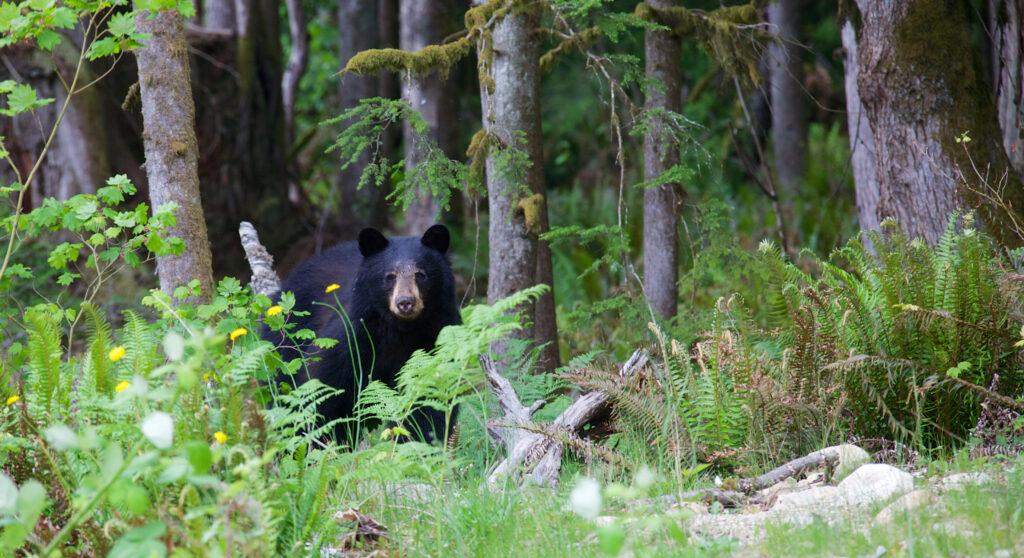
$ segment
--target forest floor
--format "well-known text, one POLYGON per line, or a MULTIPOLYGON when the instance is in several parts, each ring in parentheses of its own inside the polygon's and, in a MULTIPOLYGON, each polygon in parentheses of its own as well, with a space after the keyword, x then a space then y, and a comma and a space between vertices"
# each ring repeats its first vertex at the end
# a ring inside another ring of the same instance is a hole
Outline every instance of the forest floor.
POLYGON ((818 470, 785 480, 757 493, 738 506, 723 506, 718 502, 682 501, 671 495, 629 500, 621 498, 634 492, 607 482, 598 501, 599 512, 583 518, 575 489, 585 482, 570 478, 557 490, 536 488, 489 490, 456 480, 442 488, 425 485, 364 485, 360 508, 335 516, 350 529, 325 555, 340 556, 704 556, 1024 556, 1024 533, 1020 529, 1024 516, 1024 458, 997 457, 972 460, 937 461, 910 468, 871 463, 858 468, 841 481, 826 478, 833 471, 818 470))

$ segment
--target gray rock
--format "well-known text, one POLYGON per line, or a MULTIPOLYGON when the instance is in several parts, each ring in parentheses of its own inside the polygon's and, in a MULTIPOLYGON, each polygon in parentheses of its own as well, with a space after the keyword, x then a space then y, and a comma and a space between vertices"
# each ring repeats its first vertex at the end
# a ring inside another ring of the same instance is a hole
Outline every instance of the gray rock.
POLYGON ((914 490, 913 476, 892 466, 884 464, 864 464, 838 484, 838 489, 849 505, 869 506, 873 504, 885 502, 914 490))

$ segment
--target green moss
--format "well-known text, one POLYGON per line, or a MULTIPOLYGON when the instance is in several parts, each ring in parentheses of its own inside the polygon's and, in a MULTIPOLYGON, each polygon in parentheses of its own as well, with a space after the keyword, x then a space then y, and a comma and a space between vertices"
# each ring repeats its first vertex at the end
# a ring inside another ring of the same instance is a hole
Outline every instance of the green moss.
POLYGON ((531 196, 520 199, 517 204, 517 211, 521 211, 524 216, 524 224, 528 231, 533 234, 538 235, 543 232, 542 222, 543 212, 545 208, 545 199, 543 194, 537 193, 531 196))
MULTIPOLYGON (((883 61, 879 71, 892 98, 897 100, 898 113, 909 125, 920 126, 924 121, 938 125, 937 138, 946 157, 965 172, 969 188, 961 188, 961 194, 970 206, 977 208, 983 221, 990 224, 989 230, 1000 242, 1018 244, 1021 240, 1006 236, 1005 216, 990 204, 982 202, 978 193, 989 187, 971 173, 970 168, 1006 170, 1009 165, 1002 147, 996 112, 972 55, 968 33, 968 15, 962 4, 941 0, 915 0, 907 5, 905 14, 894 26, 894 43, 890 51, 892 55, 883 61), (968 130, 975 141, 966 147, 955 140, 968 130)), ((1013 207, 1024 207, 1024 188, 1006 188, 1003 197, 1013 207)), ((1020 179, 1012 170, 1008 179, 1014 184, 1020 185, 1020 179)))
POLYGON ((696 11, 683 7, 656 9, 644 3, 638 4, 633 12, 636 17, 666 26, 677 36, 694 38, 703 49, 731 75, 740 79, 744 84, 753 85, 760 84, 762 77, 757 67, 760 55, 759 41, 768 40, 768 36, 746 29, 741 29, 740 25, 749 25, 758 22, 758 11, 765 2, 754 0, 747 4, 719 8, 710 12, 696 11))
POLYGON ((487 129, 481 128, 472 137, 466 153, 470 161, 469 167, 472 180, 477 181, 482 181, 484 175, 486 160, 493 142, 493 136, 487 133, 487 129))
POLYGON ((436 69, 442 78, 446 78, 452 67, 472 50, 473 43, 467 36, 446 45, 428 45, 413 53, 398 49, 372 49, 359 52, 349 60, 342 72, 360 75, 370 75, 385 71, 403 72, 408 71, 418 76, 422 76, 436 69))
POLYGON ((541 74, 548 72, 553 66, 558 57, 567 52, 574 47, 583 52, 601 36, 601 32, 599 28, 595 26, 581 31, 571 37, 564 39, 556 46, 541 56, 538 64, 541 74))

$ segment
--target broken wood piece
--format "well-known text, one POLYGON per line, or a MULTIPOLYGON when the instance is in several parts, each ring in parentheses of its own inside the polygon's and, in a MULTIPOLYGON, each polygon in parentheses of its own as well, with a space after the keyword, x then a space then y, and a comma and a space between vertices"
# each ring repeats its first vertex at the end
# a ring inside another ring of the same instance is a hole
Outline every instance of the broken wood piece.
MULTIPOLYGON (((521 475, 542 486, 553 486, 560 471, 564 447, 564 443, 550 435, 521 428, 499 427, 507 447, 506 458, 495 466, 488 478, 488 484, 493 487, 499 484, 506 478, 521 475)), ((490 357, 482 354, 480 361, 503 414, 502 424, 523 424, 529 422, 533 414, 543 405, 536 402, 529 408, 522 405, 509 382, 499 374, 490 357)), ((554 420, 550 426, 566 432, 571 435, 578 435, 581 429, 607 408, 609 397, 605 392, 593 391, 580 397, 554 420)), ((645 351, 637 349, 621 368, 619 374, 622 378, 629 378, 648 363, 649 359, 645 351)))
POLYGON ((280 281, 273 268, 273 258, 259 240, 258 235, 253 225, 246 221, 242 221, 239 226, 239 233, 244 251, 253 273, 250 284, 254 293, 270 296, 280 291, 280 281))

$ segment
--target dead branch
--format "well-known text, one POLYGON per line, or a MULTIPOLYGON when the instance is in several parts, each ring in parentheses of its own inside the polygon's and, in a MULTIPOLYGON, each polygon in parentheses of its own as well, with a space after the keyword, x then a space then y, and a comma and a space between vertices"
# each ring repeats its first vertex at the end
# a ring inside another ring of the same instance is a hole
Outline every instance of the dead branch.
POLYGON ((273 268, 273 258, 260 242, 256 231, 252 224, 246 221, 242 221, 239 226, 239 233, 244 251, 253 273, 250 283, 254 293, 270 296, 280 291, 280 281, 273 268))
MULTIPOLYGON (((493 487, 501 483, 503 479, 515 476, 527 478, 541 486, 553 486, 560 471, 564 444, 548 435, 522 428, 510 428, 506 426, 496 426, 500 439, 506 443, 507 457, 493 468, 488 478, 488 484, 493 487)), ((492 390, 497 398, 503 414, 502 424, 522 424, 530 421, 533 414, 544 405, 542 401, 536 402, 528 408, 522 405, 508 380, 499 374, 491 358, 482 354, 480 361, 492 390)), ((596 416, 607 409, 609 395, 599 391, 593 391, 582 396, 556 418, 549 426, 575 435, 596 416)), ((624 378, 629 378, 648 363, 648 357, 645 351, 637 349, 622 367, 619 374, 624 378)))

